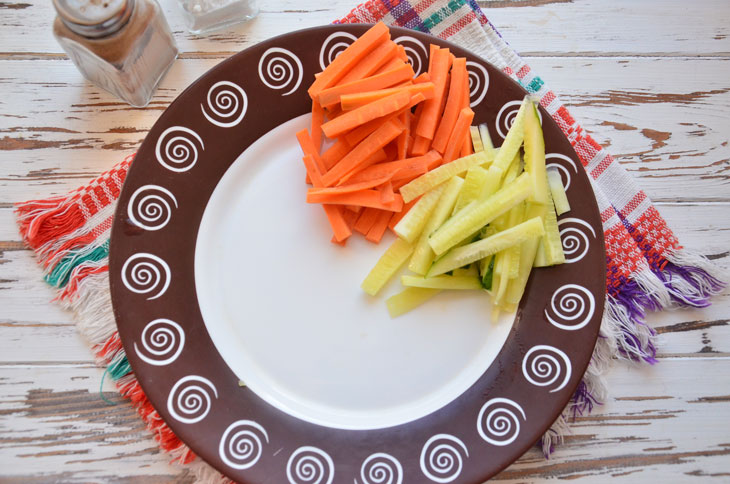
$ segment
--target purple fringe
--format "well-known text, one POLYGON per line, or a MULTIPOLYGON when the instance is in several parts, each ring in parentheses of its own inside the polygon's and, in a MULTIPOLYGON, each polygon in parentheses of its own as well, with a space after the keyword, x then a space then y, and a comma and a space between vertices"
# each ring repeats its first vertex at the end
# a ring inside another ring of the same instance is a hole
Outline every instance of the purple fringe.
MULTIPOLYGON (((644 320, 646 315, 645 309, 656 310, 661 309, 659 303, 648 295, 644 293, 636 282, 632 280, 626 282, 618 293, 616 294, 615 299, 626 308, 630 319, 634 324, 646 327, 652 335, 656 334, 652 327, 647 326, 644 320)), ((650 339, 643 347, 641 341, 631 329, 623 325, 621 327, 623 339, 627 345, 637 350, 643 360, 651 364, 656 363, 656 348, 650 339)), ((625 356, 630 358, 635 359, 635 355, 628 352, 619 347, 619 351, 625 356)))
POLYGON ((688 266, 680 266, 667 261, 665 265, 661 269, 652 267, 653 273, 662 280, 666 287, 670 289, 670 295, 673 300, 681 305, 702 308, 709 306, 711 297, 720 292, 726 287, 726 283, 718 279, 704 270, 700 268, 688 266), (692 284, 693 279, 701 279, 707 282, 708 287, 704 289, 693 284, 693 287, 697 288, 698 295, 694 296, 683 294, 674 287, 673 281, 678 278, 692 284))

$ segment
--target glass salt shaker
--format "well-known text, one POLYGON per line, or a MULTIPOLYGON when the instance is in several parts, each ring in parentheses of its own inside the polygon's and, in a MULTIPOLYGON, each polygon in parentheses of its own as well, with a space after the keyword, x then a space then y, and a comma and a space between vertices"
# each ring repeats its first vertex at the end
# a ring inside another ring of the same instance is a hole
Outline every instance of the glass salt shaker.
POLYGON ((251 19, 255 17, 259 11, 257 0, 177 0, 182 8, 186 24, 191 33, 198 34, 207 32, 251 19))
POLYGON ((153 0, 52 0, 58 14, 53 25, 54 36, 84 76, 93 83, 117 96, 132 106, 142 107, 148 104, 159 82, 176 58, 178 51, 168 25, 158 4, 153 0))

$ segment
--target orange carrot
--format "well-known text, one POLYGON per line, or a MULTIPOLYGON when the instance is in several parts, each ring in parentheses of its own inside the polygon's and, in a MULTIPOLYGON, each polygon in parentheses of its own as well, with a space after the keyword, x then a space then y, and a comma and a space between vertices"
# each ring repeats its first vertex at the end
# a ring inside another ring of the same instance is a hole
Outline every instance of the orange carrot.
POLYGON ((465 58, 455 58, 451 72, 451 77, 448 92, 448 96, 441 121, 435 134, 431 146, 442 154, 445 149, 459 113, 463 107, 464 89, 464 80, 467 75, 465 58))
MULTIPOLYGON (((402 178, 401 172, 408 174, 415 173, 420 175, 426 172, 427 164, 431 161, 426 157, 419 157, 374 164, 350 176, 343 177, 340 183, 348 182, 349 183, 357 183, 368 180, 375 179, 388 175, 396 179, 402 178)), ((441 159, 440 154, 437 159, 441 159)))
POLYGON ((316 203, 340 205, 344 204, 359 205, 365 207, 369 207, 396 212, 399 212, 403 206, 403 200, 400 194, 395 194, 394 200, 388 204, 381 201, 381 195, 379 191, 372 189, 358 191, 339 194, 314 194, 308 193, 306 199, 307 203, 316 203))
POLYGON ((327 171, 332 168, 336 163, 350 151, 351 145, 346 140, 339 138, 334 144, 323 153, 321 157, 327 171))
POLYGON ((321 126, 324 120, 324 110, 321 105, 317 102, 313 100, 312 107, 312 117, 310 130, 313 143, 315 147, 318 154, 321 147, 322 135, 321 126))
POLYGON ((404 128, 397 120, 390 120, 377 129, 354 148, 327 172, 322 176, 322 180, 325 186, 332 186, 343 176, 349 172, 354 170, 363 165, 370 155, 382 148, 400 134, 404 128))
POLYGON ((431 77, 429 73, 428 72, 424 72, 419 75, 413 79, 413 82, 417 84, 420 83, 426 82, 430 82, 431 81, 431 77))
POLYGON ((315 187, 308 189, 308 194, 316 194, 320 195, 325 194, 340 194, 360 191, 376 187, 389 181, 393 174, 387 174, 380 177, 353 183, 340 185, 333 187, 315 187))
POLYGON ((381 195, 381 201, 384 203, 388 203, 392 202, 395 198, 395 194, 391 180, 389 180, 382 184, 377 188, 381 195))
POLYGON ((374 208, 368 207, 363 209, 360 214, 352 228, 353 230, 362 234, 366 236, 369 231, 378 218, 378 214, 382 212, 381 210, 374 208))
POLYGON ((401 58, 396 57, 391 59, 385 64, 378 69, 373 75, 377 75, 397 68, 401 66, 407 64, 401 58))
POLYGON ((431 140, 427 138, 417 135, 413 143, 413 147, 411 151, 411 156, 421 156, 425 154, 430 148, 431 140))
POLYGON ((331 107, 337 105, 340 101, 340 96, 344 94, 348 94, 375 90, 387 88, 412 78, 414 74, 412 67, 410 65, 401 63, 398 67, 388 71, 345 84, 341 84, 324 90, 319 93, 318 98, 320 104, 326 107, 331 107))
POLYGON ((391 41, 387 41, 382 43, 365 56, 362 60, 352 67, 350 71, 338 81, 338 84, 345 84, 367 77, 371 75, 391 59, 396 57, 398 45, 391 41))
POLYGON ((400 116, 399 118, 405 129, 397 139, 397 159, 405 159, 407 155, 406 156, 408 145, 407 147, 408 140, 410 133, 410 124, 412 114, 410 110, 405 110, 400 116))
POLYGON ((418 93, 411 97, 410 103, 399 111, 390 114, 381 118, 377 118, 354 129, 344 136, 345 140, 351 145, 355 145, 384 123, 397 117, 407 110, 409 110, 416 105, 421 106, 424 99, 422 93, 418 93))
MULTIPOLYGON (((319 174, 325 173, 327 169, 325 164, 319 154, 319 150, 314 143, 312 138, 307 130, 303 129, 296 133, 297 138, 304 155, 311 155, 316 165, 319 174)), ((310 173, 307 174, 310 175, 310 180, 312 179, 310 173)))
POLYGON ((443 164, 445 164, 456 159, 463 145, 464 137, 468 134, 471 123, 474 117, 474 113, 470 108, 466 107, 461 110, 458 117, 443 156, 443 164))
POLYGON ((435 93, 434 83, 425 83, 413 84, 372 91, 368 91, 360 93, 345 94, 340 97, 341 106, 343 110, 352 110, 388 96, 405 91, 413 95, 417 93, 422 93, 425 99, 430 99, 435 93))
MULTIPOLYGON (((461 156, 467 156, 474 153, 474 151, 471 136, 469 132, 467 132, 464 137, 463 145, 461 151, 461 156)), ((464 80, 464 94, 463 107, 466 108, 470 107, 470 87, 469 85, 468 72, 464 80)))
POLYGON ((407 92, 399 92, 386 97, 372 102, 359 108, 346 112, 337 118, 327 122, 322 125, 322 129, 325 135, 330 138, 334 138, 367 122, 394 112, 398 111, 408 105, 412 96, 407 92))
POLYGON ((359 215, 359 214, 363 208, 364 207, 352 205, 344 205, 345 210, 348 211, 353 212, 359 215))
POLYGON ((402 45, 398 45, 397 52, 397 54, 398 58, 399 58, 405 62, 409 62, 409 60, 404 46, 402 45))
MULTIPOLYGON (((341 207, 330 205, 323 206, 325 213, 332 228, 336 241, 342 242, 348 238, 352 233, 348 224, 345 220, 341 207)), ((322 181, 313 157, 308 154, 303 157, 305 167, 315 187, 322 187, 322 181)))
POLYGON ((355 211, 346 209, 349 207, 343 207, 346 208, 342 210, 343 216, 344 219, 350 229, 354 229, 354 225, 359 216, 362 207, 355 207, 359 210, 355 211))
POLYGON ((387 211, 379 211, 378 216, 375 221, 366 235, 366 240, 375 243, 379 243, 383 236, 388 226, 389 221, 393 217, 394 213, 387 211))
POLYGON ((348 71, 381 43, 386 41, 390 38, 389 29, 384 23, 380 22, 372 27, 356 40, 336 57, 332 61, 321 73, 308 89, 309 96, 313 99, 317 96, 319 92, 333 85, 346 75, 348 71))
POLYGON ((433 50, 429 72, 431 79, 435 86, 435 93, 434 97, 426 101, 424 108, 415 131, 417 135, 425 138, 432 139, 436 130, 437 124, 441 114, 440 110, 446 87, 446 82, 451 60, 451 55, 448 49, 437 49, 433 50))

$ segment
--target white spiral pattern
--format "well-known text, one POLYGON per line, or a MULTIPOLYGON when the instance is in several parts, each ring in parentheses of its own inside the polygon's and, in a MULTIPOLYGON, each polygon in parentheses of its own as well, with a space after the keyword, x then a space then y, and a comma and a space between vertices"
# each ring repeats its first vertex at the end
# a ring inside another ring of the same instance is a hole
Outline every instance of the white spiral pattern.
POLYGON ((580 261, 588 252, 590 245, 590 241, 588 233, 590 233, 595 240, 596 232, 590 224, 580 219, 569 217, 559 220, 558 222, 562 244, 566 260, 565 263, 572 263, 580 261))
POLYGON ((184 172, 190 170, 197 162, 199 155, 199 151, 204 150, 204 143, 198 134, 192 130, 188 128, 180 126, 174 126, 165 130, 158 139, 156 146, 156 157, 159 163, 166 168, 174 172, 184 172))
POLYGON ((420 456, 420 467, 425 476, 434 482, 441 483, 446 483, 454 481, 460 474, 462 470, 464 458, 469 456, 467 448, 461 440, 449 434, 437 434, 432 437, 425 443, 420 456))
MULTIPOLYGON (((504 104, 498 113, 495 122, 495 126, 498 134, 504 139, 506 136, 516 117, 523 100, 516 100, 514 101, 510 101, 504 104)), ((538 117, 542 123, 542 115, 538 109, 538 117)))
POLYGON ((489 77, 487 69, 484 65, 471 61, 467 61, 466 64, 469 80, 470 98, 470 106, 473 107, 481 103, 487 93, 489 85, 489 77))
POLYGON ((227 81, 219 81, 209 88, 207 95, 206 105, 201 104, 201 110, 208 121, 217 126, 227 128, 238 125, 244 117, 246 113, 248 105, 247 95, 243 89, 235 83, 227 81))
POLYGON ((566 284, 557 289, 552 296, 550 305, 545 311, 546 318, 554 326, 564 330, 578 330, 584 327, 589 323, 595 312, 595 299, 592 293, 587 289, 581 286, 574 284, 566 284))
POLYGON ((249 420, 239 420, 230 425, 222 435, 219 446, 219 455, 224 463, 233 469, 242 470, 250 468, 257 463, 261 456, 264 444, 269 442, 268 434, 264 428, 256 422, 249 420))
POLYGON ((404 47, 407 56, 416 76, 427 70, 429 54, 428 50, 424 44, 419 40, 411 36, 404 35, 394 39, 395 43, 404 47))
POLYGON ((334 476, 334 464, 330 456, 325 452, 318 448, 310 446, 304 446, 297 449, 290 457, 288 461, 286 470, 288 479, 290 484, 332 484, 334 476))
POLYGON ((172 320, 160 318, 152 321, 146 325, 141 334, 141 350, 136 341, 134 344, 134 349, 138 357, 147 363, 156 366, 163 366, 172 363, 181 353, 185 343, 185 333, 181 326, 172 320))
POLYGON ((323 70, 344 50, 358 38, 356 36, 347 32, 338 31, 333 33, 326 38, 321 47, 319 57, 320 68, 323 70))
POLYGON ((171 416, 182 423, 191 424, 199 422, 205 418, 209 412, 212 404, 211 397, 211 392, 216 399, 218 398, 217 390, 211 381, 203 377, 195 375, 189 375, 179 380, 173 387, 168 397, 167 404, 167 409, 171 416))
POLYGON ((403 478, 403 469, 399 461, 391 455, 384 453, 374 453, 367 458, 362 464, 360 473, 361 483, 355 480, 355 484, 402 484, 403 478))
POLYGON ((504 398, 494 398, 485 403, 480 410, 477 421, 477 429, 482 439, 491 444, 497 446, 505 446, 510 444, 518 437, 520 430, 520 420, 526 421, 526 416, 524 411, 521 406, 512 400, 504 398))
POLYGON ((135 293, 142 294, 155 293, 147 298, 149 301, 155 299, 163 295, 169 286, 171 278, 170 270, 168 264, 159 257, 149 253, 138 253, 129 257, 122 267, 121 275, 122 281, 126 288, 135 293))
POLYGON ((550 169, 551 168, 557 169, 561 176, 564 188, 567 191, 571 183, 571 172, 577 174, 578 169, 574 160, 567 156, 559 153, 548 153, 546 156, 546 168, 550 169), (550 162, 551 160, 555 160, 554 162, 550 162))
POLYGON ((258 73, 261 80, 265 85, 272 89, 279 90, 288 90, 281 95, 286 96, 291 94, 297 90, 301 84, 303 76, 303 67, 301 61, 295 54, 288 50, 282 48, 274 47, 264 52, 259 61, 258 68, 258 73))
POLYGON ((168 190, 158 185, 145 185, 138 188, 129 199, 127 212, 129 220, 137 226, 150 231, 155 231, 164 228, 170 220, 173 204, 176 209, 178 206, 177 201, 173 194, 168 190))
POLYGON ((554 347, 546 345, 536 345, 528 351, 523 360, 522 365, 522 370, 523 374, 528 381, 534 385, 542 387, 556 386, 549 391, 552 393, 557 392, 566 386, 572 374, 572 368, 568 356, 562 351, 554 347))

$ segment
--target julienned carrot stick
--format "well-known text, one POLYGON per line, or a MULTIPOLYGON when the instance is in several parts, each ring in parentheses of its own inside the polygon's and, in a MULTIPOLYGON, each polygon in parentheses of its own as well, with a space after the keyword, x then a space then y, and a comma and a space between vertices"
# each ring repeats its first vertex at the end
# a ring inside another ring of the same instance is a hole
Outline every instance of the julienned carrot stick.
POLYGON ((380 177, 355 183, 346 184, 333 187, 316 187, 308 189, 308 193, 315 194, 338 194, 355 192, 376 187, 389 181, 393 174, 387 174, 380 177))
POLYGON ((388 226, 390 220, 394 214, 388 211, 379 211, 377 218, 368 232, 367 231, 366 240, 375 243, 379 243, 383 236, 388 226))
POLYGON ((412 96, 409 104, 398 112, 392 113, 381 118, 377 118, 356 128, 344 135, 344 139, 351 145, 355 145, 361 141, 384 123, 397 117, 414 106, 421 106, 424 99, 423 95, 420 93, 415 94, 417 95, 412 96))
POLYGON ((395 212, 399 212, 403 206, 403 201, 400 194, 395 194, 394 201, 386 204, 381 201, 381 195, 379 191, 371 189, 356 192, 352 192, 340 194, 307 194, 307 203, 316 203, 340 205, 345 204, 359 205, 365 207, 370 207, 395 212))
POLYGON ((404 46, 402 45, 398 45, 397 56, 402 60, 405 62, 409 62, 408 56, 404 46))
POLYGON ((317 102, 313 100, 312 107, 312 117, 310 129, 312 140, 318 154, 321 147, 322 135, 321 126, 324 120, 324 110, 322 106, 317 102))
MULTIPOLYGON (((467 156, 474 153, 474 150, 470 133, 465 134, 463 144, 461 151, 461 156, 467 156)), ((467 108, 470 107, 470 87, 469 85, 468 72, 464 80, 464 94, 463 107, 467 108)))
POLYGON ((356 40, 336 57, 332 61, 321 73, 315 80, 309 88, 308 92, 311 98, 315 99, 319 92, 337 83, 341 78, 345 76, 350 69, 381 43, 389 40, 390 36, 388 27, 384 23, 380 22, 372 27, 356 40))
POLYGON ((378 69, 374 74, 375 75, 381 74, 385 72, 399 67, 406 64, 402 59, 396 57, 391 59, 385 64, 378 69))
POLYGON ((322 129, 325 135, 330 138, 334 138, 367 122, 394 112, 398 111, 408 105, 411 97, 411 93, 407 92, 399 92, 378 100, 372 102, 359 108, 346 112, 337 118, 327 122, 322 125, 322 129))
MULTIPOLYGON (((319 175, 325 173, 327 169, 325 164, 319 154, 319 150, 314 143, 307 130, 303 129, 296 133, 297 138, 304 155, 311 155, 316 165, 319 175)), ((308 174, 311 181, 311 174, 308 169, 308 174)))
POLYGON ((323 153, 321 157, 327 171, 332 168, 336 163, 350 151, 351 145, 344 139, 340 138, 329 148, 323 153))
MULTIPOLYGON (((333 231, 334 238, 337 242, 341 242, 347 239, 352 233, 349 226, 344 217, 342 207, 331 205, 325 205, 323 208, 333 231)), ((312 155, 307 154, 303 158, 305 167, 315 187, 322 186, 321 178, 312 155)))
POLYGON ((362 60, 352 67, 349 72, 338 81, 338 84, 345 84, 367 77, 371 75, 392 58, 396 57, 398 45, 391 41, 387 41, 382 43, 365 56, 362 60))
POLYGON ((453 63, 452 67, 447 99, 442 118, 435 133, 431 146, 442 154, 445 149, 459 113, 463 107, 464 89, 464 79, 467 75, 465 58, 456 58, 453 63))
POLYGON ((469 132, 469 128, 474 117, 474 113, 470 108, 466 107, 461 110, 458 117, 443 156, 443 165, 457 158, 463 145, 463 141, 469 132))
POLYGON ((451 60, 451 55, 448 49, 438 49, 433 52, 432 64, 429 69, 431 80, 435 86, 435 96, 425 102, 424 108, 415 131, 416 135, 432 139, 436 130, 437 124, 441 114, 439 111, 446 88, 446 82, 451 60))
POLYGON ((381 210, 374 208, 364 208, 361 212, 355 223, 352 227, 353 230, 362 234, 362 235, 366 235, 376 221, 381 210))
POLYGON ((425 154, 430 148, 431 140, 427 138, 417 135, 413 142, 413 146, 411 151, 411 155, 416 156, 421 156, 425 154))
POLYGON ((322 176, 322 180, 325 186, 332 186, 343 176, 361 166, 368 158, 371 155, 383 147, 401 133, 404 128, 397 120, 390 120, 377 129, 354 148, 327 172, 322 176))
POLYGON ((429 166, 435 167, 439 165, 441 160, 441 155, 434 151, 431 151, 423 156, 387 162, 377 163, 356 173, 348 179, 342 178, 349 183, 358 183, 362 181, 379 178, 384 176, 390 174, 394 180, 416 176, 426 173, 429 166))
POLYGON ((350 229, 354 229, 354 225, 356 222, 363 207, 355 207, 359 210, 348 210, 346 205, 342 211, 343 217, 345 221, 350 229))
POLYGON ((395 194, 391 180, 389 180, 377 187, 378 190, 381 194, 381 201, 384 203, 388 203, 392 202, 395 198, 395 194))
POLYGON ((397 141, 397 159, 405 159, 407 155, 408 141, 410 133, 410 122, 412 113, 409 108, 401 114, 399 118, 404 127, 404 131, 398 136, 397 141))
POLYGON ((340 99, 342 110, 353 110, 382 98, 401 92, 408 92, 412 95, 418 93, 422 93, 425 99, 429 99, 433 96, 435 91, 433 83, 425 83, 413 84, 359 93, 342 95, 340 99))
POLYGON ((413 82, 417 84, 420 83, 426 82, 430 82, 431 80, 430 74, 428 72, 424 72, 419 75, 413 79, 413 82))
POLYGON ((410 65, 401 63, 399 66, 391 70, 346 84, 340 84, 324 90, 320 92, 318 96, 319 102, 322 106, 329 107, 336 105, 340 102, 340 95, 369 91, 387 88, 413 78, 414 72, 410 65))

